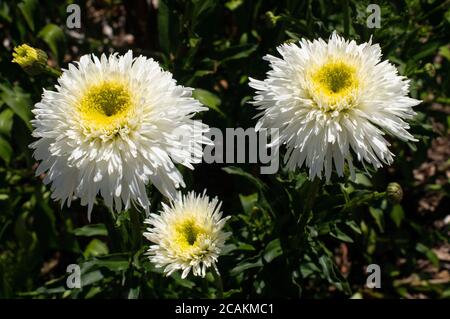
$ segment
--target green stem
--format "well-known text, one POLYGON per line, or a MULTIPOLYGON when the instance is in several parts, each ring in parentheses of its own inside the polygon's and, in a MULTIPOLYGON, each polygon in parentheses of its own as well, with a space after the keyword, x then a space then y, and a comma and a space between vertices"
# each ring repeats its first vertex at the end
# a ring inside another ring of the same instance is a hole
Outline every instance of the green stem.
POLYGON ((213 270, 212 271, 218 291, 218 297, 219 299, 223 299, 223 282, 220 274, 213 266, 213 270))
POLYGON ((46 70, 48 74, 57 78, 59 78, 62 74, 61 70, 58 69, 50 66, 47 66, 46 70))
POLYGON ((351 211, 355 208, 361 206, 366 203, 386 197, 386 193, 385 191, 383 192, 375 192, 362 196, 361 197, 354 200, 347 204, 349 206, 344 207, 343 212, 346 212, 351 211))
POLYGON ((134 251, 136 251, 140 249, 142 244, 142 231, 141 226, 142 228, 141 217, 142 213, 137 210, 136 208, 132 207, 131 207, 129 212, 130 216, 131 239, 132 240, 131 244, 134 251))
POLYGON ((318 193, 319 193, 322 182, 318 177, 314 177, 316 178, 310 183, 309 188, 307 194, 307 198, 305 204, 304 213, 309 213, 312 209, 318 193))

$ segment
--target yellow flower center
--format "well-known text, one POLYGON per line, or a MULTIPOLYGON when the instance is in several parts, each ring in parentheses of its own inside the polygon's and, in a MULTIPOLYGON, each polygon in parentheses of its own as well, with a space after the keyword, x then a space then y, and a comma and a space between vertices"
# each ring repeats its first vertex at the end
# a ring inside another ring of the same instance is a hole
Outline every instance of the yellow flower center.
POLYGON ((178 224, 175 228, 175 244, 182 250, 186 250, 197 244, 199 237, 205 234, 205 230, 197 224, 193 218, 188 219, 184 220, 178 224))
POLYGON ((311 76, 313 84, 313 94, 320 97, 322 101, 327 107, 327 109, 333 110, 337 104, 347 104, 346 107, 343 105, 340 106, 345 108, 350 107, 349 103, 351 102, 349 98, 352 92, 358 85, 355 67, 341 60, 333 60, 322 65, 313 72, 311 76))
POLYGON ((78 108, 83 119, 91 129, 98 130, 98 129, 110 132, 122 127, 126 124, 129 112, 132 108, 132 101, 130 92, 127 86, 119 81, 103 81, 88 88, 81 100, 78 108))

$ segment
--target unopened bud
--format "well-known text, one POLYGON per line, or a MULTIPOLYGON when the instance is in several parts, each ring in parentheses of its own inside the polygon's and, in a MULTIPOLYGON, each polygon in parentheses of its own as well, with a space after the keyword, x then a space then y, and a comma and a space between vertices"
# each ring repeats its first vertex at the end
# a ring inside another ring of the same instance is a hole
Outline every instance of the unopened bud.
POLYGON ((46 71, 48 67, 47 64, 48 57, 46 53, 39 49, 34 48, 26 44, 23 44, 14 48, 12 63, 18 63, 24 71, 28 74, 33 76, 42 73, 46 71))
POLYGON ((393 182, 388 184, 386 194, 387 192, 387 197, 390 202, 394 204, 400 203, 403 197, 403 191, 401 187, 398 183, 393 182))
POLYGON ((433 64, 432 63, 428 63, 426 64, 425 64, 424 68, 426 72, 427 72, 430 77, 434 77, 436 74, 436 70, 433 64))
POLYGON ((265 14, 265 20, 268 27, 273 28, 275 27, 278 20, 279 18, 280 20, 280 16, 275 16, 273 12, 269 11, 268 10, 265 14))

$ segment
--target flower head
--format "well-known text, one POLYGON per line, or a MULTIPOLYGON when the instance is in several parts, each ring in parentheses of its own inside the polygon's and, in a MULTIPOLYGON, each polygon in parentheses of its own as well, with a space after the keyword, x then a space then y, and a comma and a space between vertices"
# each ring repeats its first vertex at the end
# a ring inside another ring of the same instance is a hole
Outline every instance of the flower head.
POLYGON ((145 186, 151 182, 165 195, 171 198, 176 194, 176 189, 184 184, 182 176, 175 166, 177 162, 191 168, 194 160, 202 154, 202 144, 209 141, 203 134, 209 127, 192 119, 195 113, 206 110, 199 102, 191 97, 191 89, 177 85, 171 73, 163 71, 156 61, 141 56, 133 58, 131 51, 122 56, 115 54, 108 56, 102 55, 100 59, 93 55, 84 55, 77 64, 70 64, 59 79, 55 91, 44 90, 42 101, 36 104, 33 111, 35 118, 32 122, 34 129, 33 136, 39 139, 31 145, 36 159, 41 161, 36 174, 47 172, 44 183, 52 183, 52 198, 69 204, 74 197, 80 198, 82 205, 88 205, 90 213, 97 194, 102 196, 106 205, 119 211, 130 206, 131 201, 147 210, 149 203, 145 186))
POLYGON ((182 270, 182 277, 185 278, 192 269, 193 275, 205 277, 207 267, 213 266, 217 271, 216 263, 226 240, 232 233, 222 231, 227 218, 223 218, 220 210, 221 204, 216 197, 210 201, 209 197, 205 195, 197 195, 192 192, 186 195, 181 195, 169 206, 164 204, 160 215, 153 214, 144 222, 152 226, 148 228, 144 235, 149 241, 153 242, 148 251, 151 260, 158 267, 164 267, 164 271, 168 276, 178 270, 182 270))
POLYGON ((22 69, 30 75, 36 75, 41 73, 45 71, 47 67, 47 62, 48 58, 47 54, 43 51, 39 49, 34 48, 26 44, 23 44, 14 48, 13 57, 12 62, 19 64, 22 69))
POLYGON ((310 178, 326 176, 327 181, 331 175, 333 162, 339 176, 343 176, 344 162, 348 163, 351 174, 354 174, 351 149, 359 161, 371 164, 376 168, 393 161, 393 155, 388 148, 389 144, 383 136, 386 132, 403 140, 415 140, 408 130, 409 126, 403 119, 410 119, 416 114, 411 108, 421 102, 408 97, 409 82, 404 76, 399 76, 395 67, 387 61, 381 62, 381 51, 379 45, 368 43, 358 44, 354 41, 347 41, 334 32, 328 42, 319 39, 312 41, 302 40, 299 47, 295 44, 284 44, 277 48, 282 58, 268 55, 264 58, 271 63, 271 68, 265 81, 250 79, 250 86, 258 91, 253 102, 261 112, 256 128, 280 128, 280 138, 275 143, 288 145, 285 159, 288 168, 293 170, 305 164, 309 169, 310 178))

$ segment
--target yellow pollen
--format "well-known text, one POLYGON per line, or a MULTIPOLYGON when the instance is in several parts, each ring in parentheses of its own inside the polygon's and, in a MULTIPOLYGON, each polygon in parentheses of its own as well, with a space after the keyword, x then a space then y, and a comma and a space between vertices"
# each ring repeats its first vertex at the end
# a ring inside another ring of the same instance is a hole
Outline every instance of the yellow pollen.
POLYGON ((356 76, 356 71, 354 67, 340 60, 333 60, 326 63, 319 67, 316 71, 312 73, 313 87, 313 91, 314 95, 319 95, 323 98, 325 103, 332 109, 334 105, 343 101, 347 100, 351 92, 359 85, 356 76))
POLYGON ((122 83, 118 81, 105 81, 101 83, 91 86, 86 92, 80 102, 79 109, 82 117, 91 129, 102 129, 108 131, 112 131, 123 126, 126 122, 128 113, 132 107, 132 101, 130 93, 127 87, 122 83))
POLYGON ((178 247, 182 250, 186 250, 196 245, 200 236, 205 234, 205 230, 198 226, 198 225, 192 217, 183 221, 175 227, 175 236, 174 240, 178 247))

